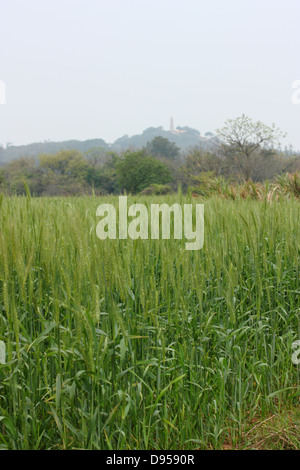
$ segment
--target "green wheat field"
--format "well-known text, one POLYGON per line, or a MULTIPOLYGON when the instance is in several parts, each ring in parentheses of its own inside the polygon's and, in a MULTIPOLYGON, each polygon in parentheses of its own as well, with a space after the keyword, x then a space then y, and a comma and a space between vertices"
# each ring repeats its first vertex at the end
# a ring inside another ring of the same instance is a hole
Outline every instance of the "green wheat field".
MULTIPOLYGON (((23 197, 2 198, 0 212, 0 339, 6 347, 5 361, 0 365, 0 449, 108 449, 119 450, 259 448, 300 449, 299 367, 292 362, 293 342, 299 340, 300 288, 299 276, 300 224, 299 200, 285 198, 275 202, 247 200, 226 201, 216 197, 205 200, 205 241, 201 251, 185 251, 185 240, 99 240, 96 235, 96 208, 103 203, 118 204, 118 197, 31 198, 23 197)), ((191 197, 179 194, 162 197, 139 196, 128 198, 128 203, 191 203, 191 197)), ((194 204, 203 202, 192 197, 194 204)))

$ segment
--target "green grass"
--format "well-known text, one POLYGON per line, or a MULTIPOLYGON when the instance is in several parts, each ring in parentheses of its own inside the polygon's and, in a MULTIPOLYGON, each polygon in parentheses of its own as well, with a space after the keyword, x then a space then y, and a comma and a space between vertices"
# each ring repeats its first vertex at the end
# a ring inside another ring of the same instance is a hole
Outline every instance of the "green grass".
MULTIPOLYGON (((288 199, 270 203, 262 201, 226 201, 214 198, 205 201, 205 243, 201 251, 185 251, 184 240, 99 240, 96 235, 96 207, 105 202, 118 203, 118 198, 31 198, 4 198, 0 202, 0 339, 6 344, 6 364, 0 365, 0 449, 219 449, 229 442, 236 449, 242 447, 253 423, 292 409, 299 410, 299 367, 292 363, 292 343, 299 338, 300 289, 299 276, 300 222, 299 200, 288 199)), ((176 196, 129 198, 129 203, 191 202, 180 194, 176 196)), ((300 442, 293 436, 293 446, 300 449, 300 442)))

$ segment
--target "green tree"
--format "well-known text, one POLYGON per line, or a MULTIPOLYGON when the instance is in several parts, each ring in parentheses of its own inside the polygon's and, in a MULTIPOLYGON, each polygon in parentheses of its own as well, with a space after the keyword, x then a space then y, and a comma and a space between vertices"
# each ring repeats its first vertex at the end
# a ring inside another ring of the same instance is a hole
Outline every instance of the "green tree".
POLYGON ((5 186, 5 182, 6 178, 5 177, 6 173, 4 169, 0 169, 0 189, 4 188, 5 186))
MULTIPOLYGON (((96 158, 96 161, 93 157, 91 164, 89 164, 86 175, 86 180, 90 187, 92 187, 101 191, 101 193, 114 193, 118 191, 117 177, 116 168, 116 162, 118 161, 118 157, 116 153, 111 151, 106 153, 105 157, 100 163, 100 160, 96 158)), ((92 155, 97 157, 97 151, 95 154, 94 151, 92 155)))
POLYGON ((132 153, 126 152, 118 161, 116 166, 119 188, 127 191, 131 193, 137 193, 154 183, 159 184, 165 184, 170 182, 172 178, 167 166, 162 162, 152 157, 147 155, 142 151, 132 153))
POLYGON ((51 171, 58 176, 62 176, 67 178, 71 178, 84 179, 85 174, 87 167, 87 163, 82 154, 76 150, 63 150, 54 155, 40 155, 40 164, 41 168, 46 170, 51 171))
POLYGON ((34 158, 25 157, 12 161, 6 165, 4 174, 5 178, 4 185, 9 193, 19 195, 25 194, 25 190, 24 183, 26 184, 32 194, 36 195, 40 195, 43 190, 43 175, 41 170, 38 166, 34 158))
POLYGON ((195 184, 195 181, 198 181, 198 176, 207 173, 214 174, 219 176, 222 171, 222 160, 212 153, 204 151, 196 148, 191 150, 188 154, 184 163, 180 169, 180 178, 183 189, 187 189, 191 185, 195 184))
POLYGON ((157 136, 147 143, 147 147, 146 148, 148 153, 153 156, 158 158, 161 157, 175 159, 179 157, 180 149, 172 142, 168 140, 168 139, 161 136, 157 136))
POLYGON ((44 194, 51 195, 70 195, 82 193, 85 189, 88 164, 82 154, 76 150, 63 150, 54 155, 40 155, 39 159, 40 163, 40 167, 43 173, 43 178, 45 186, 44 194))
POLYGON ((113 152, 110 152, 106 149, 102 147, 91 147, 91 148, 87 150, 84 154, 85 159, 86 159, 91 167, 95 168, 101 166, 103 166, 108 160, 113 152))

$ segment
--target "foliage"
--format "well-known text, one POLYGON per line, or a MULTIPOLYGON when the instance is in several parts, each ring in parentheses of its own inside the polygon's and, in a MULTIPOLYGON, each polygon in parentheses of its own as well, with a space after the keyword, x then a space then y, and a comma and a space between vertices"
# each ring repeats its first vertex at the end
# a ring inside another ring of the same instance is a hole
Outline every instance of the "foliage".
MULTIPOLYGON (((299 201, 294 198, 280 199, 274 204, 249 200, 224 201, 219 197, 205 200, 205 242, 202 250, 190 252, 184 250, 184 240, 98 240, 95 231, 97 206, 103 202, 118 205, 117 197, 37 198, 3 198, 0 213, 0 340, 6 344, 6 364, 0 364, 0 448, 5 449, 148 449, 157 450, 222 449, 229 442, 233 448, 244 446, 263 447, 260 441, 271 436, 269 429, 256 440, 254 426, 273 415, 299 406, 299 371, 291 360, 293 342, 299 339, 299 255, 300 221, 299 201)), ((299 428, 274 423, 277 436, 272 440, 275 447, 282 448, 284 440, 299 449, 299 428)), ((150 211, 151 203, 194 203, 189 195, 180 194, 160 197, 129 197, 128 203, 144 203, 150 211)))
POLYGON ((180 149, 172 142, 171 142, 166 138, 159 136, 157 136, 147 143, 146 149, 149 154, 155 157, 163 157, 168 158, 175 159, 179 157, 180 149))
POLYGON ((142 150, 138 152, 126 152, 119 160, 116 166, 118 179, 119 188, 134 194, 141 191, 153 183, 160 184, 165 184, 171 181, 171 175, 166 165, 162 162, 150 156, 146 155, 142 150))
POLYGON ((164 195, 169 194, 172 192, 172 188, 171 185, 165 184, 166 185, 160 184, 154 184, 153 182, 153 184, 146 188, 141 192, 141 194, 146 195, 164 195))
MULTIPOLYGON (((96 194, 115 194, 124 190, 134 193, 140 192, 153 184, 160 185, 170 184, 174 192, 180 186, 185 193, 190 186, 199 188, 199 182, 205 173, 213 173, 216 177, 224 179, 222 184, 229 185, 249 180, 249 185, 269 181, 275 182, 286 174, 300 173, 300 157, 290 149, 282 152, 270 146, 281 133, 276 128, 270 128, 259 122, 255 123, 243 116, 235 120, 230 120, 220 133, 223 137, 223 143, 208 133, 204 140, 210 143, 206 150, 203 145, 190 148, 186 153, 181 153, 175 144, 163 135, 156 135, 161 129, 149 128, 143 137, 148 136, 148 145, 141 150, 133 150, 122 153, 118 153, 97 140, 82 143, 83 153, 77 150, 66 148, 56 153, 42 154, 36 159, 33 152, 31 157, 22 157, 0 167, 0 188, 6 195, 25 195, 24 183, 33 195, 41 196, 96 194)), ((200 140, 200 133, 185 126, 178 135, 181 140, 192 135, 200 140)), ((235 193, 233 186, 231 193, 235 193)))
POLYGON ((4 177, 4 182, 2 183, 5 189, 7 189, 14 194, 21 195, 26 193, 24 183, 28 186, 33 194, 39 194, 43 185, 43 174, 41 170, 38 166, 33 158, 21 158, 21 159, 10 162, 5 168, 3 173, 4 177))
POLYGON ((216 195, 225 199, 254 199, 270 201, 285 197, 300 197, 300 173, 282 175, 277 180, 272 183, 267 181, 264 183, 254 183, 252 180, 241 183, 233 182, 221 176, 217 177, 213 172, 203 172, 193 178, 193 184, 191 190, 195 196, 200 196, 209 197, 216 195))
POLYGON ((221 148, 226 157, 236 168, 239 175, 246 180, 249 180, 251 176, 251 170, 255 165, 262 149, 269 149, 279 143, 279 139, 285 135, 273 124, 271 128, 260 121, 254 122, 247 116, 243 115, 234 120, 230 119, 226 121, 225 126, 217 131, 218 136, 222 143, 221 148))
POLYGON ((300 197, 300 172, 296 172, 298 173, 290 174, 287 173, 277 178, 276 182, 279 184, 281 191, 290 196, 293 195, 296 197, 300 197))

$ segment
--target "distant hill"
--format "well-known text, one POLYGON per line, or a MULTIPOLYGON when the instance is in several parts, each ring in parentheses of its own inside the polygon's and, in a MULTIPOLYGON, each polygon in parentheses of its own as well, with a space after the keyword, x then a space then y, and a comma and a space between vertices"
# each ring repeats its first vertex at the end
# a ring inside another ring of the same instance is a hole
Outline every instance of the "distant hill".
POLYGON ((5 148, 0 148, 0 163, 4 163, 16 159, 23 157, 36 157, 41 154, 54 154, 61 150, 66 150, 75 149, 83 153, 93 147, 100 147, 117 151, 123 151, 129 149, 135 149, 144 147, 150 141, 155 137, 160 136, 166 138, 177 145, 181 151, 185 151, 193 147, 199 147, 203 149, 210 149, 215 138, 212 133, 207 133, 203 138, 198 130, 187 127, 177 127, 173 132, 164 130, 163 127, 151 127, 145 130, 139 135, 130 136, 126 135, 118 139, 113 144, 108 144, 102 139, 92 139, 84 141, 72 140, 60 142, 53 142, 49 141, 29 144, 30 145, 16 146, 10 145, 5 148))
POLYGON ((48 142, 33 143, 28 145, 18 146, 9 145, 8 147, 4 149, 0 147, 0 162, 4 163, 16 159, 23 157, 36 157, 39 155, 44 153, 49 154, 54 154, 61 150, 66 150, 75 149, 81 152, 85 152, 93 147, 99 147, 108 148, 108 144, 102 139, 93 139, 85 141, 72 140, 60 142, 48 142))
POLYGON ((155 137, 160 136, 166 138, 170 141, 175 143, 180 149, 182 151, 188 150, 189 148, 196 147, 207 148, 211 147, 212 141, 214 138, 213 134, 207 133, 203 138, 199 131, 185 126, 187 127, 177 127, 173 132, 164 130, 162 126, 157 128, 151 127, 143 131, 143 133, 139 135, 130 136, 126 135, 116 140, 111 146, 112 149, 119 151, 125 150, 129 148, 140 148, 146 146, 147 142, 151 141, 155 137))

